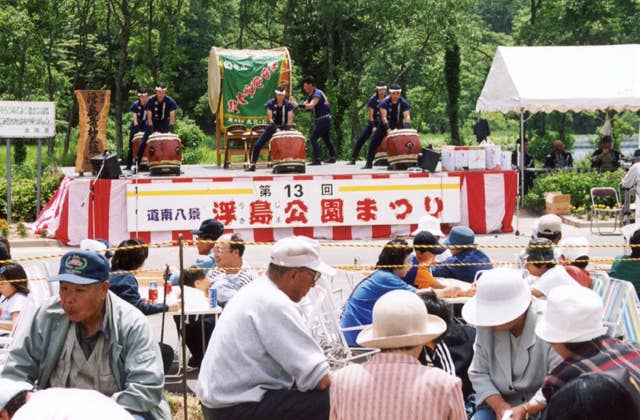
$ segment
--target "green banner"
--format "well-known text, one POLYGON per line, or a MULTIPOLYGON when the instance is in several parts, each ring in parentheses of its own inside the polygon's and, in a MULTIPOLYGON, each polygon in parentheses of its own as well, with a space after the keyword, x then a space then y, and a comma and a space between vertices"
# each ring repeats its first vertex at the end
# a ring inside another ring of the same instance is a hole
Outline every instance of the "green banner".
POLYGON ((264 107, 265 103, 273 97, 275 88, 280 84, 284 55, 278 55, 247 58, 241 58, 225 55, 221 55, 223 69, 222 94, 222 128, 237 124, 245 125, 248 129, 257 124, 266 124, 266 112, 264 107))

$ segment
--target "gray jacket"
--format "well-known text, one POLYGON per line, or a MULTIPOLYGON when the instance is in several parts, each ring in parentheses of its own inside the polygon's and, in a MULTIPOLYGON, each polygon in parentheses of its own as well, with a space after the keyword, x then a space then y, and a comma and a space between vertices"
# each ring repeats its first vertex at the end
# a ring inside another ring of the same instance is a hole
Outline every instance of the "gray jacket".
POLYGON ((555 366, 561 359, 550 345, 536 336, 535 328, 539 313, 533 301, 527 312, 527 316, 524 328, 519 340, 516 354, 512 361, 510 335, 510 331, 495 331, 491 328, 478 326, 476 334, 475 351, 469 371, 469 377, 477 394, 477 403, 481 405, 490 395, 499 394, 509 405, 516 405, 521 404, 529 400, 535 395, 538 401, 545 403, 540 388, 544 379, 551 368, 555 366), (515 372, 523 372, 516 376, 515 372))
MULTIPOLYGON (((111 350, 110 364, 120 391, 111 396, 118 404, 131 411, 138 412, 149 412, 157 419, 170 419, 170 410, 163 393, 164 379, 160 350, 147 319, 133 306, 121 299, 111 292, 108 292, 106 302, 109 331, 109 339, 107 343, 111 350)), ((12 379, 38 383, 38 388, 48 388, 51 375, 57 363, 64 346, 68 330, 72 324, 61 307, 60 300, 57 296, 49 299, 37 310, 29 331, 22 342, 18 343, 11 351, 1 376, 12 379)))

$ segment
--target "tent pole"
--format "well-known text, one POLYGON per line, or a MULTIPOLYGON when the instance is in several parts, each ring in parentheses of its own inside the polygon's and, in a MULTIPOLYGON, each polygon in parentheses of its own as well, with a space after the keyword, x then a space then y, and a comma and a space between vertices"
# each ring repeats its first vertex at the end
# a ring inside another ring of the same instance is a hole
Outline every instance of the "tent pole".
POLYGON ((516 236, 519 236, 519 219, 520 207, 524 205, 524 188, 525 184, 524 179, 525 159, 524 148, 524 109, 521 109, 520 116, 520 156, 518 156, 518 164, 520 183, 520 197, 516 204, 517 205, 516 212, 516 230, 515 232, 516 236))

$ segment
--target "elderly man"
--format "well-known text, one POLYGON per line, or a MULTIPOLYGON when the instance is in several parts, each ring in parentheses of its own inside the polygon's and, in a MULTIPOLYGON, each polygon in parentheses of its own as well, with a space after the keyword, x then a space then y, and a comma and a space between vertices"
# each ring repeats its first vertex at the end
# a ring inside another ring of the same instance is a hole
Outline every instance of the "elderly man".
POLYGON ((114 401, 96 391, 80 389, 50 388, 45 390, 33 391, 33 385, 26 382, 0 378, 0 420, 31 420, 36 419, 59 420, 82 420, 86 419, 99 420, 133 420, 132 415, 114 401))
POLYGON ((225 234, 218 238, 213 249, 216 267, 210 271, 208 275, 211 280, 211 287, 216 289, 218 304, 224 307, 235 294, 243 287, 255 279, 255 273, 249 270, 244 266, 243 257, 245 249, 244 240, 237 234, 225 234))
POLYGON ((545 158, 544 168, 554 169, 569 168, 573 167, 573 160, 572 155, 568 152, 564 150, 564 144, 561 140, 557 140, 553 142, 553 152, 549 154, 545 158))
POLYGON ((470 228, 463 226, 456 226, 451 231, 449 235, 442 244, 451 247, 452 256, 441 263, 441 265, 432 269, 432 273, 434 277, 442 277, 453 278, 473 284, 477 271, 486 270, 493 268, 490 259, 485 253, 474 247, 475 243, 475 234, 470 228), (475 264, 473 265, 464 265, 466 264, 475 264))
POLYGON ((331 388, 331 420, 386 419, 438 419, 461 420, 466 419, 460 379, 434 367, 422 366, 418 360, 424 346, 444 333, 447 327, 445 322, 437 316, 429 315, 423 302, 416 294, 405 290, 395 290, 385 294, 375 304, 373 310, 373 324, 366 327, 358 334, 357 343, 364 347, 379 348, 380 352, 364 363, 350 365, 334 373, 331 388))
POLYGON ((550 344, 563 360, 547 376, 541 388, 547 401, 561 388, 584 373, 608 371, 620 367, 625 368, 636 381, 640 381, 640 348, 633 344, 620 341, 607 335, 607 328, 603 326, 604 309, 602 299, 592 290, 576 285, 556 287, 548 296, 546 311, 536 328, 537 336, 550 344))
POLYGON ((326 419, 329 414, 329 367, 321 348, 313 339, 297 304, 316 284, 322 274, 333 275, 335 270, 321 261, 318 242, 305 237, 294 236, 282 239, 274 245, 266 275, 243 287, 227 305, 212 336, 201 367, 196 392, 201 401, 205 419, 326 419))
POLYGON ((621 182, 621 186, 626 189, 631 189, 635 187, 636 191, 636 200, 635 221, 636 223, 640 222, 640 205, 637 204, 640 203, 640 149, 635 149, 633 157, 634 163, 624 177, 621 182))
POLYGON ((539 317, 537 306, 533 301, 529 287, 519 271, 505 268, 496 268, 485 273, 477 285, 476 295, 463 306, 462 315, 469 324, 476 326, 475 352, 469 371, 469 377, 477 394, 478 409, 474 415, 473 420, 486 420, 503 419, 506 412, 511 411, 511 419, 521 419, 539 412, 545 407, 546 402, 540 388, 549 369, 560 361, 548 344, 536 337, 535 330, 539 317))
POLYGON ((72 251, 62 257, 59 274, 49 279, 60 282, 59 296, 50 299, 42 305, 36 313, 28 333, 10 352, 1 376, 6 378, 37 383, 40 388, 56 387, 94 389, 111 398, 138 418, 170 418, 169 408, 163 394, 164 380, 161 353, 150 326, 144 315, 133 306, 119 298, 109 290, 109 263, 103 255, 89 251, 72 251))

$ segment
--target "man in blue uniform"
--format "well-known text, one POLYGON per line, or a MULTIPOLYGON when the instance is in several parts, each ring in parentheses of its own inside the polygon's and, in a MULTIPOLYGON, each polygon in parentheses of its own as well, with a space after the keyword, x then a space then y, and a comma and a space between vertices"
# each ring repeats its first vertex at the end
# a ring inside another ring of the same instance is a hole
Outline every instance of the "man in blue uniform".
POLYGON ((386 96, 387 86, 382 82, 378 82, 376 85, 376 89, 375 94, 371 96, 367 103, 368 113, 368 122, 357 139, 352 153, 351 160, 347 163, 350 165, 354 165, 361 149, 372 134, 374 128, 379 128, 380 124, 380 115, 379 104, 386 96))
POLYGON ((268 126, 259 137, 253 148, 252 153, 251 164, 245 171, 255 171, 256 167, 256 163, 259 157, 260 151, 269 141, 278 129, 283 130, 288 130, 293 122, 293 112, 296 106, 285 98, 286 92, 284 86, 279 86, 275 91, 274 99, 269 100, 265 105, 267 116, 268 126))
POLYGON ((311 134, 310 139, 313 149, 314 156, 310 165, 321 165, 318 139, 322 138, 329 152, 329 158, 325 163, 336 163, 336 151, 330 139, 331 118, 330 111, 330 104, 325 94, 315 86, 315 79, 311 76, 307 76, 303 81, 303 89, 308 95, 304 103, 299 104, 298 108, 304 110, 313 110, 314 128, 311 134))
POLYGON ((160 82, 155 88, 155 95, 148 99, 145 107, 147 122, 146 130, 137 154, 137 163, 141 161, 149 135, 155 132, 172 132, 175 121, 175 114, 178 107, 176 102, 170 96, 166 95, 167 89, 164 83, 160 82))
POLYGON ((400 86, 396 84, 392 84, 389 89, 389 96, 382 100, 379 105, 381 121, 380 126, 376 131, 369 146, 366 164, 362 169, 371 169, 376 151, 385 136, 390 130, 406 128, 410 128, 410 105, 405 99, 401 97, 401 90, 400 86))
POLYGON ((145 106, 148 100, 148 94, 146 88, 139 88, 137 92, 138 99, 130 106, 129 110, 132 117, 132 121, 130 126, 129 147, 125 162, 127 170, 130 170, 133 163, 133 138, 135 134, 141 131, 144 132, 146 128, 146 118, 145 106))

